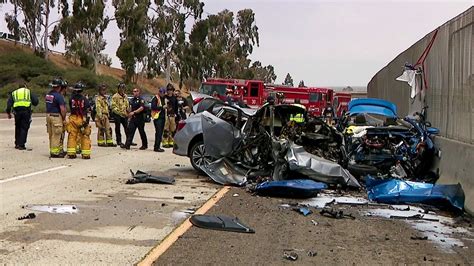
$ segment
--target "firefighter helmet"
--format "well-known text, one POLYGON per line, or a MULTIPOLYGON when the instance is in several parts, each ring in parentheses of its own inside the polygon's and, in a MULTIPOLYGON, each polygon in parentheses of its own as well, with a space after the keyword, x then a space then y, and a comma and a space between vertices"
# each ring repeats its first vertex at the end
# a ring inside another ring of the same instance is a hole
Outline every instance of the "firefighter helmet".
POLYGON ((73 90, 77 92, 82 92, 85 88, 86 87, 83 83, 79 81, 80 82, 78 82, 74 85, 73 90))
POLYGON ((126 86, 124 82, 120 82, 117 87, 119 89, 125 89, 126 86))
POLYGON ((66 83, 60 78, 54 78, 50 84, 49 85, 54 88, 55 87, 59 87, 64 85, 62 84, 66 83))

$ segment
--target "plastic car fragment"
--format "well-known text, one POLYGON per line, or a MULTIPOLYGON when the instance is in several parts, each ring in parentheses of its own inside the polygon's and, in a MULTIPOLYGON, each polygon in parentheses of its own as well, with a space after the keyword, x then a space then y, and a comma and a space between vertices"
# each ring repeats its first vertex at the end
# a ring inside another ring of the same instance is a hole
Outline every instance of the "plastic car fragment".
POLYGON ((394 204, 419 203, 441 207, 451 208, 457 211, 463 211, 465 198, 464 192, 460 184, 452 185, 444 185, 416 182, 391 179, 385 179, 381 180, 367 175, 366 180, 366 184, 369 200, 370 200, 382 203, 394 204))
POLYGON ((270 181, 263 182, 256 186, 256 190, 257 194, 265 196, 281 197, 290 198, 307 198, 316 197, 319 192, 323 189, 327 188, 326 184, 307 179, 298 179, 294 180, 270 181))
POLYGON ((176 180, 172 177, 168 177, 155 175, 151 172, 152 173, 148 173, 138 170, 135 174, 130 168, 130 174, 131 172, 132 179, 127 180, 126 184, 147 183, 169 184, 174 184, 176 180))
POLYGON ((206 229, 226 231, 236 232, 243 233, 255 233, 255 231, 249 227, 241 223, 238 218, 231 217, 222 215, 193 215, 190 219, 190 221, 194 226, 206 229))

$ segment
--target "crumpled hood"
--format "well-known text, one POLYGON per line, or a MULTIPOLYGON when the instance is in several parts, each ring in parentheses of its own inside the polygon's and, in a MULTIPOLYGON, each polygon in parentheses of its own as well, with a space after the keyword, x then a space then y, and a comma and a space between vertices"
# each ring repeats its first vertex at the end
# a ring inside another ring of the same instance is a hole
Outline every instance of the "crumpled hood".
POLYGON ((287 153, 287 158, 289 165, 289 169, 305 175, 312 179, 329 184, 339 184, 354 187, 361 187, 359 183, 352 174, 350 174, 348 170, 344 169, 341 165, 318 156, 306 152, 303 147, 292 143, 287 153))

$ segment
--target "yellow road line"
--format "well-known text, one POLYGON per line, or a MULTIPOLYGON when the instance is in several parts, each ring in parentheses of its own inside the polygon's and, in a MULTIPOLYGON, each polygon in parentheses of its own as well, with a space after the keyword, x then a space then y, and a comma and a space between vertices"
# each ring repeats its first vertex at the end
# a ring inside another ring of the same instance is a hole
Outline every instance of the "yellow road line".
MULTIPOLYGON (((188 218, 178 227, 174 230, 157 246, 152 249, 137 265, 140 266, 151 265, 155 261, 175 242, 188 230, 192 227, 192 225, 188 218)), ((217 192, 203 205, 194 213, 196 214, 204 214, 216 204, 231 188, 227 186, 225 186, 217 192)))

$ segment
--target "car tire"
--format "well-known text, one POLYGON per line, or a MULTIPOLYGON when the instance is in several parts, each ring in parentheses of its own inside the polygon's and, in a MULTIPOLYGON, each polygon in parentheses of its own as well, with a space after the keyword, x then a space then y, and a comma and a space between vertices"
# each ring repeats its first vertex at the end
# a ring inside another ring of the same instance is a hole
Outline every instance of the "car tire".
POLYGON ((205 155, 204 144, 205 143, 201 140, 200 140, 193 144, 193 145, 190 150, 189 155, 190 160, 192 167, 201 173, 203 173, 199 165, 211 163, 212 159, 211 157, 205 155))

